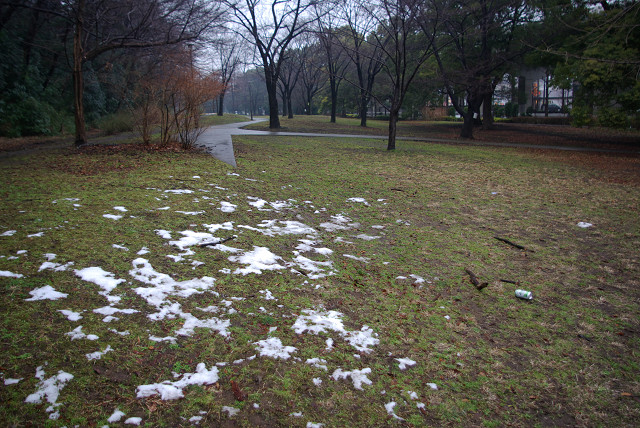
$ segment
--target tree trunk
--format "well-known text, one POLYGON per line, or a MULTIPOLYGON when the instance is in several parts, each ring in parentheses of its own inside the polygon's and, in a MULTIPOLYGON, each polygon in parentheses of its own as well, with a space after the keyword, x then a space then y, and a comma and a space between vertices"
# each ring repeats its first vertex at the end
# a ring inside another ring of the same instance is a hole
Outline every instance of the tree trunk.
POLYGON ((83 17, 85 0, 79 0, 75 20, 75 29, 73 51, 73 77, 74 93, 75 131, 75 142, 76 146, 81 146, 87 143, 86 131, 84 118, 83 95, 83 75, 82 71, 83 61, 83 50, 82 46, 83 28, 83 17))
POLYGON ((485 130, 490 130, 494 128, 493 112, 492 107, 493 98, 493 94, 485 94, 483 100, 483 117, 482 128, 485 130))
POLYGON ((399 116, 399 108, 393 106, 390 112, 389 120, 389 124, 388 143, 387 150, 395 150, 396 146, 397 123, 399 116))
POLYGON ((361 121, 360 126, 362 127, 366 127, 367 125, 368 99, 365 94, 361 94, 360 101, 360 117, 361 121))
POLYGON ((331 116, 330 123, 336 123, 337 100, 337 93, 336 80, 334 75, 330 76, 330 85, 331 107, 331 116))
POLYGON ((470 111, 470 110, 463 115, 464 119, 463 125, 460 136, 462 138, 473 139, 474 116, 474 112, 470 111))
POLYGON ((287 96, 287 101, 288 115, 288 119, 292 119, 294 118, 292 106, 291 93, 289 92, 287 96))
POLYGON ((266 83, 266 87, 268 95, 269 113, 269 129, 278 129, 281 127, 280 124, 278 107, 277 92, 277 81, 269 71, 270 70, 265 70, 266 83))
POLYGON ((218 102, 218 108, 217 115, 219 116, 223 116, 223 112, 224 100, 225 93, 223 92, 219 95, 218 102))

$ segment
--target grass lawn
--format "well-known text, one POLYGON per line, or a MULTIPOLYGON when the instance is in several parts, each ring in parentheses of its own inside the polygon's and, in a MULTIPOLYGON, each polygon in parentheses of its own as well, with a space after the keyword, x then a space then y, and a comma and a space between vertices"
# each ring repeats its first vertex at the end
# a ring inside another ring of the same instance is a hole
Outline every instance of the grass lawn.
POLYGON ((203 153, 139 150, 134 146, 60 148, 1 158, 0 253, 0 373, 0 419, 4 426, 113 426, 126 422, 149 426, 368 426, 636 426, 640 416, 640 223, 639 158, 573 154, 568 157, 536 151, 403 142, 395 152, 386 152, 383 141, 243 136, 234 139, 238 166, 235 170, 203 153), (471 282, 467 270, 489 285, 479 291, 471 282), (533 291, 531 301, 514 297, 517 288, 533 291), (629 168, 612 174, 605 166, 623 163, 629 168), (520 249, 494 238, 499 237, 526 248, 520 249))

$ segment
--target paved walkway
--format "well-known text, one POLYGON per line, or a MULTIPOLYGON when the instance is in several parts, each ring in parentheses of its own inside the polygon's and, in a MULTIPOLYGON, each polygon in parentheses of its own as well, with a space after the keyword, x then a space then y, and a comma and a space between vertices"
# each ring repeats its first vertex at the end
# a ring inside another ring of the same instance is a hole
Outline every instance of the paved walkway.
MULTIPOLYGON (((233 150, 232 135, 287 136, 342 138, 354 138, 387 140, 387 135, 328 134, 322 133, 301 133, 281 131, 264 131, 241 129, 245 126, 266 120, 267 119, 257 119, 252 121, 213 126, 204 131, 198 140, 198 145, 206 150, 214 157, 234 167, 237 166, 233 150)), ((441 143, 522 148, 545 149, 568 151, 615 153, 640 155, 640 151, 615 150, 583 147, 526 144, 514 143, 503 143, 472 140, 463 140, 428 138, 396 137, 400 141, 420 141, 441 143)))

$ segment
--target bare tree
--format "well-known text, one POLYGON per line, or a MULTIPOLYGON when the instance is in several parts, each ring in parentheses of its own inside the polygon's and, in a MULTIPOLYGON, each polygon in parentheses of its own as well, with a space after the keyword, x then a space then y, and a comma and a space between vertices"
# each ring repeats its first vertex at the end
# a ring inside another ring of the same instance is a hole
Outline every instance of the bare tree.
POLYGON ((318 19, 317 37, 324 51, 326 59, 326 70, 328 74, 329 80, 331 103, 330 122, 335 124, 336 118, 339 86, 344 78, 349 63, 349 59, 339 41, 336 26, 340 19, 332 11, 321 10, 320 6, 334 8, 336 6, 333 2, 326 3, 320 3, 320 5, 315 12, 318 19))
POLYGON ((280 91, 281 97, 283 104, 283 117, 293 118, 292 99, 292 95, 298 81, 302 69, 300 65, 300 49, 289 49, 285 55, 278 83, 278 87, 280 91))
POLYGON ((241 48, 241 42, 236 37, 231 36, 226 38, 218 40, 214 43, 213 50, 215 53, 217 65, 217 69, 222 86, 222 90, 218 98, 217 116, 223 116, 224 110, 224 101, 228 86, 238 66, 243 62, 241 48))
POLYGON ((435 37, 438 20, 435 7, 431 6, 430 1, 412 0, 380 0, 378 4, 370 9, 371 16, 375 16, 378 24, 377 29, 373 34, 376 39, 385 60, 382 68, 391 82, 392 90, 388 106, 389 116, 388 150, 395 150, 397 123, 401 107, 410 85, 420 68, 433 53, 432 46, 435 37), (420 18, 425 32, 420 33, 420 18))
POLYGON ((312 104, 313 98, 324 86, 327 82, 325 64, 322 57, 316 54, 320 46, 311 42, 310 38, 305 45, 301 48, 300 65, 300 72, 302 88, 302 97, 304 105, 304 109, 307 115, 312 115, 313 106, 312 104))
MULTIPOLYGON (((383 53, 382 48, 377 39, 371 34, 376 30, 377 20, 370 12, 365 3, 358 0, 349 0, 343 4, 341 9, 342 17, 346 22, 346 26, 341 28, 339 40, 345 40, 342 45, 356 69, 358 81, 356 85, 360 91, 359 110, 362 127, 366 127, 368 108, 372 95, 372 91, 376 76, 380 73, 384 64, 382 58, 383 53)), ((382 43, 388 43, 387 38, 382 43)))
POLYGON ((224 0, 224 3, 230 7, 235 17, 234 22, 241 30, 240 34, 248 42, 254 44, 258 52, 265 77, 265 81, 269 102, 269 127, 273 129, 280 128, 279 112, 277 94, 277 86, 286 52, 290 44, 294 39, 305 31, 312 20, 306 13, 316 0, 297 0, 293 1, 273 0, 269 3, 261 0, 224 0))

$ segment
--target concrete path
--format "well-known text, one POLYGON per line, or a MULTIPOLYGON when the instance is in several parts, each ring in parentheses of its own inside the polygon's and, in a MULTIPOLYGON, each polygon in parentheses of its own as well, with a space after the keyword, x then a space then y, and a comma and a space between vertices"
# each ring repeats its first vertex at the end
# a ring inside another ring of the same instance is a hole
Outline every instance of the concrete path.
MULTIPOLYGON (((203 148, 216 158, 234 167, 237 166, 234 155, 232 139, 232 135, 288 136, 315 137, 372 139, 387 140, 387 135, 328 134, 324 133, 301 133, 281 131, 264 131, 241 129, 243 127, 253 123, 265 121, 267 119, 257 119, 252 121, 213 126, 204 131, 198 140, 198 146, 203 148)), ((640 151, 616 150, 582 147, 543 145, 512 143, 484 142, 486 141, 426 138, 396 137, 398 141, 420 141, 440 143, 522 148, 545 149, 568 151, 595 152, 629 154, 639 155, 640 151)))

